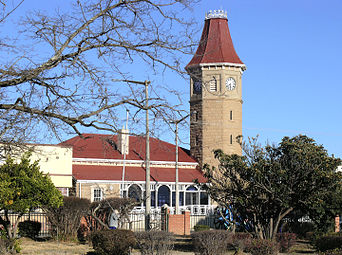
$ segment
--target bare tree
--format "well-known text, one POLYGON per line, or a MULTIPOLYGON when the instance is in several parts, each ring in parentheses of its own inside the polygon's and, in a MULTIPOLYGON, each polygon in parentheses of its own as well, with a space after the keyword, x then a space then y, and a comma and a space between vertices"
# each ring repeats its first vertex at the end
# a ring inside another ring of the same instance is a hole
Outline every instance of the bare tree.
MULTIPOLYGON (((76 0, 70 11, 60 9, 52 16, 36 11, 27 15, 18 25, 19 37, 27 39, 18 41, 10 37, 5 39, 5 34, 0 39, 0 54, 7 54, 8 58, 0 58, 0 140, 7 142, 12 142, 35 132, 45 130, 51 131, 58 137, 61 131, 73 132, 81 135, 84 126, 100 130, 117 132, 120 128, 123 109, 130 109, 131 114, 137 122, 140 117, 139 113, 144 109, 145 101, 142 87, 126 80, 140 80, 135 75, 135 69, 137 64, 144 68, 149 68, 151 75, 170 70, 183 74, 181 55, 192 52, 191 36, 193 32, 193 22, 179 17, 179 12, 188 10, 195 1, 179 0, 96 0, 80 1, 76 0)), ((154 86, 149 104, 155 123, 159 117, 166 119, 175 119, 180 117, 171 117, 182 109, 179 101, 171 105, 164 94, 154 86)), ((18 1, 10 10, 5 8, 8 1, 2 0, 0 4, 3 8, 0 19, 1 25, 6 26, 7 18, 23 1, 18 1)), ((173 90, 168 91, 179 98, 173 90)))

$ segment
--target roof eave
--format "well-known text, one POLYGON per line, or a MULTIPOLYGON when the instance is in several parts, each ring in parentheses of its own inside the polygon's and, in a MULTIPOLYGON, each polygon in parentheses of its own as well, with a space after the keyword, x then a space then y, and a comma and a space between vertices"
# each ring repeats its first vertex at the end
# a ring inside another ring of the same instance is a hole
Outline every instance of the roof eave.
POLYGON ((216 62, 214 63, 202 63, 189 65, 185 67, 186 71, 190 72, 189 71, 190 69, 198 67, 214 67, 219 66, 236 67, 240 67, 242 71, 248 70, 245 64, 236 63, 226 62, 216 62))

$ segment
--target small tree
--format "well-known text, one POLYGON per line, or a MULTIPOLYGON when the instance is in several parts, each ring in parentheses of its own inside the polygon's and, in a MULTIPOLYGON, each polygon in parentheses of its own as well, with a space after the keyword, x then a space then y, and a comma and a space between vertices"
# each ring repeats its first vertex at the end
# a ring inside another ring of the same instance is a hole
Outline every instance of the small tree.
POLYGON ((119 220, 119 229, 123 225, 125 220, 130 223, 129 218, 129 214, 136 205, 137 204, 135 200, 128 198, 109 198, 100 201, 93 202, 90 206, 90 211, 89 215, 86 219, 91 232, 92 231, 102 229, 109 229, 109 219, 111 215, 114 211, 117 211, 119 217, 118 222, 119 220))
POLYGON ((16 163, 12 158, 8 158, 5 163, 0 168, 0 211, 4 211, 4 216, 0 216, 0 224, 3 225, 6 232, 7 238, 11 240, 15 239, 19 221, 23 214, 29 212, 30 209, 48 205, 56 208, 62 205, 62 194, 56 189, 49 176, 41 172, 37 161, 31 164, 29 158, 30 154, 25 154, 22 158, 20 163, 16 163), (10 222, 9 214, 10 212, 17 213, 16 218, 10 222))
POLYGON ((51 233, 53 237, 59 240, 77 240, 77 232, 80 227, 82 217, 86 216, 89 210, 90 202, 88 199, 81 198, 75 197, 63 197, 63 205, 58 208, 54 207, 44 207, 44 211, 47 213, 48 219, 51 225, 52 229, 51 233))
POLYGON ((252 223, 256 236, 261 239, 274 239, 281 223, 282 219, 294 210, 300 210, 303 215, 313 216, 313 212, 320 212, 331 217, 342 208, 342 203, 336 204, 334 208, 319 206, 325 200, 331 199, 341 184, 341 174, 335 172, 341 161, 328 155, 327 151, 321 146, 316 144, 314 140, 302 135, 291 138, 285 136, 279 146, 271 146, 261 147, 255 139, 250 140, 249 145, 243 144, 244 156, 228 155, 219 150, 215 151, 215 156, 219 161, 218 169, 205 166, 205 175, 211 185, 205 186, 209 193, 220 205, 225 206, 231 205, 239 217, 252 223))

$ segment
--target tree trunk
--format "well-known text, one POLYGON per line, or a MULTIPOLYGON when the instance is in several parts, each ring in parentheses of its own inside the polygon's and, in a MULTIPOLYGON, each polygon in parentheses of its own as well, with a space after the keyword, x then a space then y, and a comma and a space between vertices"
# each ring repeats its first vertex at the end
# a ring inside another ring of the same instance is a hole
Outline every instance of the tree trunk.
POLYGON ((283 213, 280 212, 277 219, 276 223, 273 229, 273 233, 271 239, 273 239, 274 240, 278 231, 279 225, 282 219, 293 210, 293 208, 289 208, 283 213))

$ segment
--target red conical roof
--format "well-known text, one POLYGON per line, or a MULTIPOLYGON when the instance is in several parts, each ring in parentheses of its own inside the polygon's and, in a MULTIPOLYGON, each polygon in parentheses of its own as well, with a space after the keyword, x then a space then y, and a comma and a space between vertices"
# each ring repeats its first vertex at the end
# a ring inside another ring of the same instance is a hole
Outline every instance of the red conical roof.
POLYGON ((244 65, 238 56, 234 48, 232 40, 230 34, 228 24, 228 20, 221 17, 217 18, 208 18, 205 20, 205 24, 199 45, 195 55, 186 67, 186 69, 192 66, 202 64, 225 63, 229 63, 241 65, 244 65))

